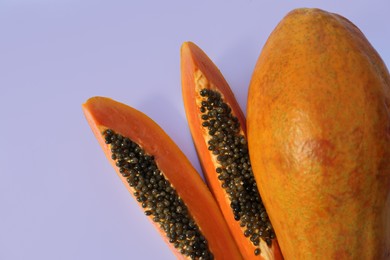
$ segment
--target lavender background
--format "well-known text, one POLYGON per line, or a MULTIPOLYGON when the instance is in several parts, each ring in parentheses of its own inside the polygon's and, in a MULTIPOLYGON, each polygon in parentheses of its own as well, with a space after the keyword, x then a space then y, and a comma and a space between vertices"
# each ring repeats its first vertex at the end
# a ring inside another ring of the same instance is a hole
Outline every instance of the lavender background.
POLYGON ((245 109, 248 83, 258 55, 270 32, 287 12, 296 7, 317 7, 342 14, 358 25, 389 66, 390 62, 390 5, 388 1, 309 1, 260 1, 252 0, 174 1, 24 0, 0 0, 0 135, 2 146, 0 155, 0 259, 174 259, 173 255, 133 200, 105 158, 82 114, 81 105, 87 98, 97 95, 108 96, 142 110, 160 124, 182 149, 199 171, 199 167, 185 118, 180 89, 179 51, 182 41, 193 40, 215 61, 230 84, 241 106, 245 109))

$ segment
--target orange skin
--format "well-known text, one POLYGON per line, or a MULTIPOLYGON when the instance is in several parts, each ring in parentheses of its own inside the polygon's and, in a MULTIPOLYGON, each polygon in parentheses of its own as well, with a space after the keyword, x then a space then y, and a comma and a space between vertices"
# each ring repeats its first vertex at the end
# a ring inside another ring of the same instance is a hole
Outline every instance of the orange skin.
POLYGON ((250 85, 247 108, 249 150, 253 169, 264 202, 278 239, 283 254, 286 259, 390 259, 390 78, 388 70, 379 56, 357 27, 343 17, 317 9, 298 9, 287 15, 274 30, 263 49, 256 65, 250 85))
POLYGON ((182 85, 183 97, 187 118, 194 142, 203 170, 207 182, 210 189, 217 201, 242 254, 245 259, 282 259, 276 239, 270 249, 262 239, 261 242, 261 255, 257 257, 254 253, 255 248, 252 244, 249 239, 245 237, 238 221, 234 220, 234 216, 231 209, 229 200, 225 192, 221 187, 221 183, 215 171, 216 167, 213 161, 205 139, 207 134, 201 125, 202 121, 200 117, 199 108, 195 101, 200 97, 195 81, 196 72, 200 70, 210 83, 211 88, 221 93, 226 103, 232 108, 232 112, 239 120, 242 129, 242 133, 245 137, 246 129, 246 125, 245 118, 228 84, 219 70, 203 51, 192 42, 186 42, 182 45, 181 52, 181 63, 182 85))
MULTIPOLYGON (((86 117, 91 128, 108 159, 132 196, 134 191, 128 184, 126 179, 119 172, 114 160, 111 159, 111 152, 102 135, 103 131, 108 128, 129 138, 138 144, 149 154, 154 155, 157 166, 164 174, 170 182, 186 205, 193 218, 199 226, 202 233, 208 241, 209 249, 214 255, 215 259, 242 259, 241 255, 229 231, 225 221, 211 193, 189 161, 177 146, 159 126, 147 116, 133 108, 107 98, 101 97, 95 97, 90 99, 82 106, 86 117)), ((178 259, 187 259, 182 254, 169 243, 164 231, 155 223, 150 219, 174 253, 178 259)))

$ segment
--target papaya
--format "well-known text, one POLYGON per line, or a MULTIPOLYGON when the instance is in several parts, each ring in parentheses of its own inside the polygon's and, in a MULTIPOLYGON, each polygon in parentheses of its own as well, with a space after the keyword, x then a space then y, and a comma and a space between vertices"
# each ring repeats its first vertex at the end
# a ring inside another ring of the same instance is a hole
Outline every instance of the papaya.
POLYGON ((282 259, 273 229, 263 204, 253 175, 249 158, 246 134, 246 124, 244 115, 234 96, 232 91, 227 82, 217 67, 205 53, 195 44, 191 42, 184 42, 181 48, 181 67, 183 100, 189 126, 206 181, 218 203, 244 259, 282 259))
POLYGON ((262 50, 255 66, 249 88, 247 107, 247 125, 249 152, 254 174, 266 209, 275 231, 283 256, 287 259, 390 259, 390 79, 389 72, 379 55, 359 29, 352 22, 341 16, 321 9, 295 9, 285 16, 270 35, 262 50))
POLYGON ((241 255, 214 198, 201 178, 189 161, 173 141, 154 121, 138 110, 108 98, 100 97, 93 97, 83 104, 83 110, 90 126, 105 154, 119 176, 131 194, 135 198, 146 215, 169 245, 178 259, 242 259, 241 255))

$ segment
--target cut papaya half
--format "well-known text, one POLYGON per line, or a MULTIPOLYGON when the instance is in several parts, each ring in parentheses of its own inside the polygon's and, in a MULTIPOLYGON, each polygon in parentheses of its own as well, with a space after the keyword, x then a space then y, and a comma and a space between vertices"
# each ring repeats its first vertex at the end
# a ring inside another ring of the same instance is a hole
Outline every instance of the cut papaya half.
POLYGON ((83 108, 86 118, 105 154, 128 190, 138 202, 145 214, 154 225, 171 248, 178 259, 243 259, 231 235, 221 212, 215 200, 204 182, 188 160, 178 147, 164 131, 151 119, 141 112, 126 105, 104 97, 93 97, 83 104, 83 108))
POLYGON ((258 191, 251 167, 247 145, 245 117, 236 100, 228 84, 216 66, 202 50, 192 42, 185 42, 181 49, 181 65, 183 98, 187 118, 195 146, 208 184, 221 209, 236 242, 242 254, 245 259, 282 259, 278 244, 272 227, 258 191))

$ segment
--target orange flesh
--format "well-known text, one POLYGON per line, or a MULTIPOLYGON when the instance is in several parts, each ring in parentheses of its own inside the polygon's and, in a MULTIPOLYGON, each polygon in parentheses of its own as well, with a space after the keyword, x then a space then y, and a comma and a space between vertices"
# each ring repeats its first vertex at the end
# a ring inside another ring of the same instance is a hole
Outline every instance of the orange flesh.
POLYGON ((235 220, 232 210, 230 206, 230 201, 227 194, 221 187, 221 181, 219 180, 215 170, 219 165, 215 160, 215 156, 208 150, 208 144, 209 136, 204 128, 200 117, 199 106, 201 98, 199 93, 202 88, 206 88, 220 92, 224 101, 232 108, 232 114, 238 118, 241 126, 241 130, 240 134, 246 137, 246 125, 245 118, 229 86, 219 70, 201 49, 191 42, 187 42, 182 45, 181 54, 181 62, 182 86, 184 105, 186 109, 187 120, 189 124, 198 155, 208 184, 220 207, 239 248, 242 254, 245 259, 282 259, 281 254, 276 239, 273 240, 271 248, 266 245, 265 241, 260 240, 261 255, 257 256, 253 253, 256 248, 245 235, 244 237, 243 230, 240 226, 240 222, 235 220))
MULTIPOLYGON (((209 249, 213 254, 216 259, 242 259, 241 255, 229 231, 225 221, 212 195, 196 171, 185 156, 177 146, 158 125, 144 114, 128 106, 104 97, 95 97, 88 100, 83 106, 84 113, 91 128, 108 159, 133 197, 134 189, 128 185, 126 178, 119 173, 119 168, 115 165, 115 161, 111 159, 111 152, 102 134, 103 130, 110 129, 130 139, 141 146, 146 153, 154 156, 157 166, 176 191, 178 195, 184 202, 200 230, 208 242, 209 249)), ((156 223, 152 222, 179 260, 187 258, 181 254, 168 240, 163 229, 156 223)))

